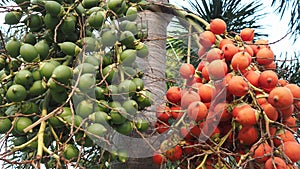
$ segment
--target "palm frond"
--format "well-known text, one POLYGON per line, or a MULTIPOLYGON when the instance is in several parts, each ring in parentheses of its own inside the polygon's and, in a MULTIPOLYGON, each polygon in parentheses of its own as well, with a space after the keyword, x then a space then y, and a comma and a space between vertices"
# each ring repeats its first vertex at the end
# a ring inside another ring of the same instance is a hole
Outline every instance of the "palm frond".
MULTIPOLYGON (((256 0, 249 3, 245 4, 240 1, 232 0, 203 0, 199 1, 187 0, 191 7, 182 7, 186 10, 192 11, 204 19, 208 21, 215 18, 219 18, 223 19, 226 23, 229 31, 237 32, 246 27, 255 28, 256 30, 263 29, 263 26, 256 21, 264 17, 267 13, 263 13, 263 7, 261 2, 256 0)), ((257 36, 267 36, 267 35, 259 32, 255 32, 257 36)))
MULTIPOLYGON (((300 59, 299 57, 300 53, 296 53, 295 51, 294 56, 290 57, 289 57, 287 53, 285 55, 284 60, 277 60, 277 73, 279 77, 287 80, 291 83, 298 84, 296 85, 300 85, 300 59)), ((281 58, 283 58, 283 56, 278 57, 281 58)))
POLYGON ((8 4, 9 3, 13 2, 13 0, 1 0, 0 2, 0 6, 4 6, 8 4))
POLYGON ((275 7, 275 10, 281 17, 282 20, 284 16, 290 12, 289 14, 290 14, 289 28, 292 33, 291 34, 294 38, 294 42, 299 38, 300 34, 300 4, 299 0, 272 0, 272 2, 271 6, 275 7))

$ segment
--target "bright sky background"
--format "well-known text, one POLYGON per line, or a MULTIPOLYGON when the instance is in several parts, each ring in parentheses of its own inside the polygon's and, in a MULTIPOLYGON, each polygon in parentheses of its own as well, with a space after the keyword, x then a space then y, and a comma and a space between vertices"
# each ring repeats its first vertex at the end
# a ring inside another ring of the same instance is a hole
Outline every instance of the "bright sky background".
MULTIPOLYGON (((261 32, 263 32, 269 35, 266 39, 271 43, 277 41, 286 35, 287 32, 289 28, 288 25, 290 19, 289 18, 289 11, 285 14, 283 19, 281 20, 279 15, 274 12, 275 8, 271 6, 272 0, 262 0, 264 1, 260 1, 265 5, 262 12, 269 13, 264 17, 266 18, 261 19, 259 23, 263 25, 265 24, 265 29, 261 30, 261 32)), ((300 52, 300 42, 299 38, 293 45, 293 39, 289 39, 290 37, 291 36, 287 36, 286 38, 279 42, 275 44, 270 45, 272 49, 276 55, 280 55, 281 52, 285 53, 286 52, 293 55, 293 52, 300 52)), ((170 4, 171 3, 178 6, 183 6, 188 7, 189 3, 185 0, 170 0, 170 4)), ((241 2, 246 3, 252 2, 248 0, 241 0, 241 2)))

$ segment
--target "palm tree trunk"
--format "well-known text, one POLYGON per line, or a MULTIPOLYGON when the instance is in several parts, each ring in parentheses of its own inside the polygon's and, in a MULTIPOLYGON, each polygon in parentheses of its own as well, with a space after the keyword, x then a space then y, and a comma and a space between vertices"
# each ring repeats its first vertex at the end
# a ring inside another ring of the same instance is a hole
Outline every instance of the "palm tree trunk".
MULTIPOLYGON (((166 43, 167 27, 170 20, 171 19, 169 15, 158 12, 154 12, 149 10, 145 10, 144 12, 140 13, 141 19, 140 21, 147 24, 148 29, 147 33, 148 35, 146 43, 149 49, 149 56, 145 59, 139 59, 137 60, 139 68, 145 73, 144 80, 146 88, 151 91, 154 102, 154 104, 145 111, 147 118, 153 125, 156 119, 155 114, 156 108, 158 104, 162 101, 165 94, 166 88, 165 74, 166 52, 166 43)), ((144 143, 144 145, 137 145, 132 143, 127 143, 123 140, 115 140, 123 143, 125 145, 130 149, 134 149, 137 154, 141 153, 143 157, 140 157, 135 154, 129 154, 129 159, 124 163, 116 163, 112 164, 111 169, 158 169, 161 167, 153 164, 151 156, 153 154, 153 150, 148 146, 147 148, 147 143, 144 143)), ((168 0, 152 0, 151 2, 163 3, 168 3, 168 0)), ((140 137, 135 132, 134 137, 140 137)), ((143 138, 139 138, 140 140, 143 138)))

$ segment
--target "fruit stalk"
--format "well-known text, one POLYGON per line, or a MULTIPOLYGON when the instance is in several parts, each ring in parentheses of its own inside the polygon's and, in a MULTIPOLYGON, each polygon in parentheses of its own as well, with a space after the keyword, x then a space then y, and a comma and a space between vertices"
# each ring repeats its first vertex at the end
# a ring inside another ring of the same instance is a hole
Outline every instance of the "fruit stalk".
MULTIPOLYGON (((44 121, 42 121, 40 125, 40 128, 37 135, 38 139, 37 155, 36 156, 37 159, 41 159, 43 155, 43 147, 45 146, 44 143, 44 134, 46 126, 46 122, 44 121)), ((47 115, 47 110, 50 94, 48 90, 46 97, 45 95, 45 97, 42 107, 42 114, 41 112, 42 117, 47 115)))
POLYGON ((205 163, 208 156, 208 154, 205 154, 205 155, 202 161, 197 167, 196 169, 199 169, 203 167, 205 163))
POLYGON ((36 140, 38 137, 36 136, 34 137, 25 143, 18 146, 13 147, 12 151, 15 151, 20 150, 26 147, 36 140))
POLYGON ((44 145, 43 148, 42 146, 43 150, 54 158, 59 162, 59 157, 56 153, 55 155, 54 152, 53 152, 46 147, 44 145))

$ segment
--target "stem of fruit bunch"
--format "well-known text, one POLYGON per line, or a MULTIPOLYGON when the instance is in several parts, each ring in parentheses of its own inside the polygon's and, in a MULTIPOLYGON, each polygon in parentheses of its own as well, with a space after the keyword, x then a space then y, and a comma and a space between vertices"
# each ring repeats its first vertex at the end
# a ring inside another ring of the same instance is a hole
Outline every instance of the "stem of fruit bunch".
POLYGON ((0 108, 10 107, 11 106, 17 104, 17 102, 12 102, 12 103, 1 105, 0 104, 0 108))
MULTIPOLYGON (((38 138, 38 142, 37 153, 36 157, 38 160, 42 158, 43 154, 44 140, 44 134, 46 126, 46 122, 44 121, 43 120, 40 124, 40 128, 37 135, 38 138)), ((41 112, 42 117, 47 115, 47 109, 49 101, 50 93, 49 89, 47 92, 47 94, 44 99, 42 106, 42 114, 41 112)))
POLYGON ((217 146, 219 148, 223 145, 232 132, 233 130, 234 129, 230 129, 226 135, 222 137, 220 141, 217 146))
POLYGON ((49 125, 50 130, 54 138, 59 145, 63 144, 61 143, 59 138, 56 133, 53 127, 51 126, 53 125, 49 125))
MULTIPOLYGON (((122 50, 121 46, 118 45, 120 44, 116 44, 115 46, 116 50, 117 62, 119 64, 121 64, 121 54, 122 50)), ((122 69, 120 69, 120 75, 121 81, 124 81, 124 70, 122 69)))
POLYGON ((239 168, 241 166, 242 162, 243 161, 248 158, 248 157, 250 153, 250 150, 249 152, 243 155, 241 155, 240 159, 237 165, 235 165, 239 168))
POLYGON ((38 136, 36 136, 34 137, 25 143, 18 146, 13 147, 12 151, 15 151, 20 150, 26 147, 36 140, 37 140, 38 136))
POLYGON ((203 159, 201 163, 198 165, 196 169, 199 169, 203 167, 207 159, 208 155, 209 154, 205 154, 203 159))
POLYGON ((55 158, 58 162, 60 157, 56 154, 47 148, 47 147, 44 146, 42 147, 45 152, 52 156, 54 157, 52 158, 55 158))

